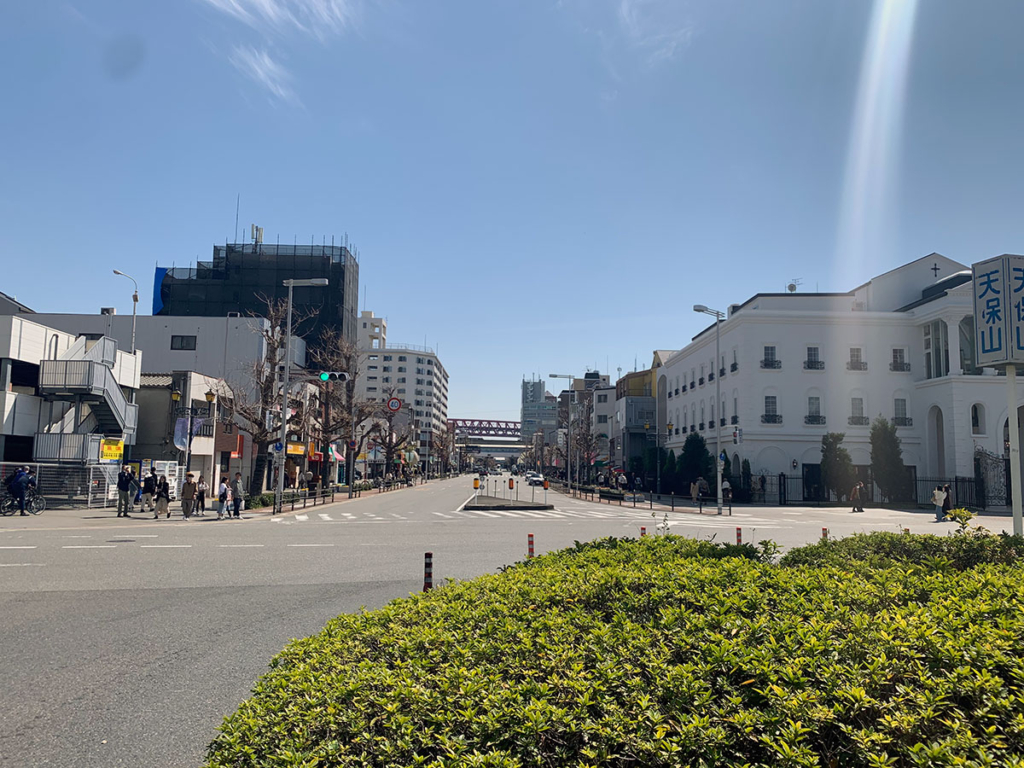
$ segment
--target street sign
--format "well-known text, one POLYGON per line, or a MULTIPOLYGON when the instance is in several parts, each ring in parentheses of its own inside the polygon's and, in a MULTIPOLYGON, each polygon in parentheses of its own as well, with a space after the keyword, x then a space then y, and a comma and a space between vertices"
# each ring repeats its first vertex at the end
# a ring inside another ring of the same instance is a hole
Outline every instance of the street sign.
POLYGON ((402 406, 402 401, 396 397, 391 397, 387 402, 387 407, 390 411, 395 412, 400 410, 402 406))
POLYGON ((276 442, 274 446, 275 453, 276 452, 280 452, 282 451, 284 446, 281 442, 276 442))
POLYGON ((978 367, 1000 367, 1010 363, 1019 364, 1024 363, 1024 256, 1014 255, 1004 255, 977 263, 972 266, 973 276, 973 296, 975 327, 975 349, 978 367))
POLYGON ((357 444, 355 440, 350 440, 348 443, 348 447, 351 449, 355 449, 357 444))

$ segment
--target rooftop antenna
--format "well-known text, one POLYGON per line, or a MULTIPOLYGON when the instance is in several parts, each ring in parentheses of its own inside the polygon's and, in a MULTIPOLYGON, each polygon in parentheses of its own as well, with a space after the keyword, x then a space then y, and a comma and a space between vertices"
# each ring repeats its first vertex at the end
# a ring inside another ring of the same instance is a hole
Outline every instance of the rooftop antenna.
POLYGON ((802 283, 802 279, 798 278, 794 278, 786 287, 786 290, 790 293, 796 293, 797 289, 802 283))
POLYGON ((235 229, 234 242, 237 243, 238 241, 238 229, 239 219, 240 197, 240 192, 236 199, 236 212, 235 229))

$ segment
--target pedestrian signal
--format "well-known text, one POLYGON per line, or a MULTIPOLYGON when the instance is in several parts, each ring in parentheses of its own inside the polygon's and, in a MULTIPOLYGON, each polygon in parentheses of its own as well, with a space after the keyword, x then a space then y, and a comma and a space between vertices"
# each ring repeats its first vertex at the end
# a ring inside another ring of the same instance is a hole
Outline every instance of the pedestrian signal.
POLYGON ((346 382, 348 379, 348 374, 344 372, 323 371, 318 374, 321 382, 346 382))

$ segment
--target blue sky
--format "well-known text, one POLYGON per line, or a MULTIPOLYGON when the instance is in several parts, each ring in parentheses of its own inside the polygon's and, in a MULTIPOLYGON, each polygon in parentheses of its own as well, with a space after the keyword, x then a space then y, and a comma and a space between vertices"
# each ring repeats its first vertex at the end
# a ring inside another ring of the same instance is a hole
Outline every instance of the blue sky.
POLYGON ((130 283, 109 273, 115 267, 137 276, 149 307, 153 266, 207 259, 213 244, 234 236, 236 194, 241 194, 241 224, 260 223, 269 242, 347 234, 358 247, 369 309, 388 317, 391 340, 436 344, 451 375, 451 416, 517 418, 521 375, 647 365, 652 348, 680 348, 703 324, 689 307, 698 302, 721 307, 802 277, 804 289, 838 290, 934 250, 966 263, 1000 253, 1024 251, 1024 188, 1022 2, 921 0, 901 50, 879 56, 881 92, 864 94, 864 62, 872 48, 873 2, 609 0, 419 2, 411 0, 182 0, 160 3, 105 0, 33 0, 0 8, 0 69, 5 118, 0 122, 0 289, 43 311, 95 311, 108 304, 130 312, 130 283), (871 172, 855 183, 857 163, 871 172))

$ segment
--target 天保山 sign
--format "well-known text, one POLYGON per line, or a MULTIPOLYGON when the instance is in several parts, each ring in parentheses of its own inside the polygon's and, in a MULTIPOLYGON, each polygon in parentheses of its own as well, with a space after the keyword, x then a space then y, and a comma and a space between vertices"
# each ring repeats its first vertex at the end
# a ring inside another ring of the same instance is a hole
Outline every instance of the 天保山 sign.
POLYGON ((973 294, 975 329, 975 349, 978 367, 998 367, 1010 364, 1024 364, 1024 256, 1004 255, 973 264, 973 294))

